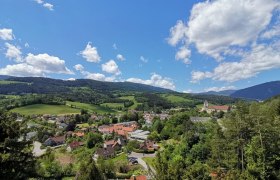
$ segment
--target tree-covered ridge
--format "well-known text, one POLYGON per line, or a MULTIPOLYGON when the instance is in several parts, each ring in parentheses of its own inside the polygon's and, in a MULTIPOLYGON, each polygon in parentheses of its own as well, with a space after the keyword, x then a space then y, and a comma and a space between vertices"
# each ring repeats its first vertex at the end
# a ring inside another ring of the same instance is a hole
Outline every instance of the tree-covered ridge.
MULTIPOLYGON (((188 118, 183 116, 175 118, 176 122, 173 127, 169 127, 167 132, 174 131, 179 132, 177 128, 181 126, 185 131, 181 134, 170 134, 170 138, 178 140, 174 142, 164 143, 163 150, 157 154, 156 163, 155 167, 157 172, 156 177, 158 179, 211 179, 211 176, 218 179, 280 179, 280 112, 280 99, 277 98, 264 103, 254 103, 250 105, 245 103, 237 103, 236 110, 226 115, 224 119, 220 121, 213 121, 202 124, 197 123, 193 125, 188 118)), ((165 129, 166 125, 160 128, 165 129)))

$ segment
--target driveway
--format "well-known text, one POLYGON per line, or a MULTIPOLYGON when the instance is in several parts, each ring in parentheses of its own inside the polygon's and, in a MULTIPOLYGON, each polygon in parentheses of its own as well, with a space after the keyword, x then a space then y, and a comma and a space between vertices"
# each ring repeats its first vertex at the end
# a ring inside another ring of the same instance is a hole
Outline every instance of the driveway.
POLYGON ((42 149, 40 148, 42 144, 40 142, 36 141, 33 142, 33 148, 34 146, 32 153, 33 151, 33 155, 36 157, 42 156, 44 153, 45 155, 46 149, 42 149))
POLYGON ((156 173, 156 172, 153 167, 150 166, 148 167, 147 163, 141 158, 146 157, 155 157, 156 155, 156 153, 151 154, 147 154, 133 152, 127 156, 129 157, 133 157, 137 158, 138 163, 150 174, 152 174, 148 176, 148 179, 152 179, 151 176, 152 175, 156 173), (150 172, 151 170, 152 172, 152 173, 150 172))

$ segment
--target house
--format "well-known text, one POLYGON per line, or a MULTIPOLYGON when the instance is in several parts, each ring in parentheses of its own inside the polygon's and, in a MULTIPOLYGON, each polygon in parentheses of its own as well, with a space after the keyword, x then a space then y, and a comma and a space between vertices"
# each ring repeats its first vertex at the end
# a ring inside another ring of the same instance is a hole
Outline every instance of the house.
POLYGON ((154 151, 159 149, 159 146, 153 141, 151 141, 147 140, 149 141, 144 141, 144 142, 140 144, 140 148, 139 149, 146 151, 154 151))
POLYGON ((209 106, 208 102, 206 101, 205 101, 202 109, 200 110, 202 111, 206 111, 207 113, 218 112, 222 112, 220 111, 224 112, 228 112, 232 109, 231 108, 230 106, 223 105, 225 106, 216 106, 218 105, 209 106))
POLYGON ((131 139, 140 141, 144 142, 143 141, 147 140, 148 136, 150 133, 150 131, 136 130, 136 131, 129 133, 129 139, 131 139))
POLYGON ((45 146, 56 146, 61 145, 65 143, 65 137, 64 135, 62 136, 52 137, 47 139, 44 143, 45 146))
POLYGON ((82 137, 86 134, 83 132, 72 132, 72 136, 75 137, 73 136, 82 137))
POLYGON ((126 145, 125 144, 125 143, 122 137, 120 137, 116 140, 109 140, 104 142, 104 148, 106 148, 111 147, 115 149, 115 151, 117 151, 121 150, 122 146, 126 145))
POLYGON ((85 144, 82 142, 74 141, 68 145, 67 150, 69 152, 70 152, 74 150, 83 145, 85 144))
POLYGON ((96 159, 97 161, 98 157, 102 157, 106 159, 109 158, 111 158, 115 156, 115 149, 112 147, 105 147, 107 148, 103 147, 105 148, 99 148, 97 149, 95 154, 94 155, 94 159, 96 159))
POLYGON ((126 137, 128 136, 128 133, 135 131, 138 127, 137 122, 133 121, 129 121, 131 122, 116 123, 118 124, 103 125, 98 127, 99 132, 101 132, 103 134, 112 134, 113 132, 121 136, 126 137))

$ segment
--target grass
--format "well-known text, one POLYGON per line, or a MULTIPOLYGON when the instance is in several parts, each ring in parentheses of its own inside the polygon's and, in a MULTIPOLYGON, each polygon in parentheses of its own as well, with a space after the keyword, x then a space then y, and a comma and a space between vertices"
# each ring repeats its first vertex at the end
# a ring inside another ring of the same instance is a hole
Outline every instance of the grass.
POLYGON ((142 158, 149 166, 154 167, 155 167, 155 158, 153 157, 144 157, 142 158))
POLYGON ((134 96, 125 96, 118 98, 121 99, 126 99, 134 102, 134 104, 133 105, 128 108, 130 109, 135 109, 137 106, 142 104, 143 103, 139 103, 136 101, 134 96))
POLYGON ((13 112, 18 113, 24 115, 42 114, 52 114, 56 115, 65 114, 75 114, 80 113, 80 110, 76 109, 63 105, 55 105, 37 104, 33 104, 35 105, 30 105, 13 109, 10 111, 13 112))
POLYGON ((96 105, 84 103, 76 102, 67 101, 66 104, 68 106, 73 106, 75 108, 80 109, 84 109, 91 113, 95 112, 100 114, 111 113, 115 113, 115 111, 111 109, 104 107, 96 105))
POLYGON ((123 108, 124 106, 124 104, 122 103, 104 103, 102 104, 101 105, 101 106, 110 108, 114 109, 123 108))
POLYGON ((179 96, 171 94, 162 94, 161 96, 172 103, 178 103, 191 102, 192 100, 179 96))
POLYGON ((121 154, 117 156, 112 159, 113 163, 116 164, 122 162, 124 162, 128 163, 127 155, 124 153, 121 154))
POLYGON ((17 83, 28 84, 28 83, 16 81, 0 80, 0 84, 4 85, 5 84, 16 84, 17 83))
POLYGON ((88 123, 85 123, 81 124, 77 124, 76 126, 79 128, 88 128, 89 126, 89 124, 88 123))

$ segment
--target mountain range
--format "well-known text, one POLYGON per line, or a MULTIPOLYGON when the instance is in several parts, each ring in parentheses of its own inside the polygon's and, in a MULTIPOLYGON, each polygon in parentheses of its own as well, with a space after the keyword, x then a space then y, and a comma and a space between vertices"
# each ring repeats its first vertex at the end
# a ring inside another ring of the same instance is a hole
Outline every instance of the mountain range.
POLYGON ((260 100, 260 101, 268 99, 274 96, 276 96, 280 94, 280 81, 270 81, 272 82, 268 82, 253 86, 238 90, 228 90, 216 92, 217 91, 211 91, 203 93, 200 94, 216 95, 219 95, 228 96, 236 98, 241 98, 255 100, 260 100))

